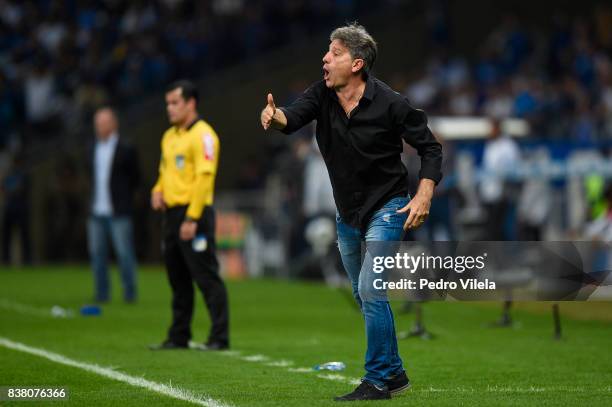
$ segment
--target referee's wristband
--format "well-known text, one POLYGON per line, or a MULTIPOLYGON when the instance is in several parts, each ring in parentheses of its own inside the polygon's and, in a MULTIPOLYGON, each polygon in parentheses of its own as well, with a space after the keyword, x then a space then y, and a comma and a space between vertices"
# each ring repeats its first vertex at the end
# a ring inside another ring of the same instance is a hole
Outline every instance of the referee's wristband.
POLYGON ((195 219, 189 216, 186 216, 184 219, 184 221, 189 222, 197 222, 197 219, 195 219))

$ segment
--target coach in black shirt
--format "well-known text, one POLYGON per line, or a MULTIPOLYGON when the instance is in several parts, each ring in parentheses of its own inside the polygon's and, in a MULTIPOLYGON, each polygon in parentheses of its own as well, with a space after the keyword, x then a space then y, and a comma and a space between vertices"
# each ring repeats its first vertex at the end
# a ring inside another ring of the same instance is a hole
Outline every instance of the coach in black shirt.
POLYGON ((316 138, 328 169, 338 210, 337 227, 340 253, 353 287, 353 293, 365 316, 368 345, 365 368, 366 374, 362 383, 355 391, 336 399, 347 400, 381 399, 408 388, 409 382, 398 353, 392 314, 388 301, 370 300, 365 294, 366 287, 359 283, 360 275, 372 271, 371 265, 361 264, 361 241, 400 241, 404 229, 418 227, 424 222, 429 212, 434 186, 441 180, 442 149, 427 126, 427 120, 424 112, 414 109, 404 97, 370 74, 377 52, 377 44, 361 25, 354 24, 333 30, 329 49, 323 59, 323 80, 311 85, 291 106, 276 108, 272 94, 268 94, 268 103, 260 115, 263 129, 274 128, 290 133, 317 119, 316 138), (421 159, 420 180, 418 191, 412 199, 407 198, 408 184, 407 171, 401 161, 402 139, 416 149, 421 159))
POLYGON ((440 170, 442 155, 440 145, 428 129, 426 116, 422 111, 413 109, 404 98, 381 81, 369 75, 365 83, 364 91, 355 108, 348 114, 343 110, 336 91, 327 87, 325 81, 319 81, 306 90, 291 106, 279 109, 285 114, 287 124, 281 131, 291 133, 312 120, 317 120, 317 141, 328 168, 339 212, 343 219, 352 226, 364 228, 372 212, 393 197, 406 196, 408 184, 406 167, 402 164, 400 156, 403 148, 402 139, 415 148, 421 157, 420 178, 429 178, 437 183, 441 178, 440 170))

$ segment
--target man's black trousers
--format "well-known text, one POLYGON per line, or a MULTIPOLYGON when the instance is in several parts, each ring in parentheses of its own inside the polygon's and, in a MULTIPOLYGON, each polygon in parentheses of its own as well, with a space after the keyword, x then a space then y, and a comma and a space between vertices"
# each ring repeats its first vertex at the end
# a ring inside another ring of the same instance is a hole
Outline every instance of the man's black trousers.
POLYGON ((180 239, 179 231, 187 210, 187 206, 177 206, 166 210, 164 218, 163 254, 169 282, 172 289, 172 301, 173 321, 168 333, 168 339, 178 344, 187 344, 191 337, 191 325, 194 303, 193 281, 202 293, 211 319, 211 329, 207 343, 218 343, 224 345, 229 345, 229 316, 226 286, 219 275, 219 265, 216 254, 215 241, 215 220, 214 209, 210 206, 206 207, 198 223, 196 236, 194 240, 184 241, 180 239))

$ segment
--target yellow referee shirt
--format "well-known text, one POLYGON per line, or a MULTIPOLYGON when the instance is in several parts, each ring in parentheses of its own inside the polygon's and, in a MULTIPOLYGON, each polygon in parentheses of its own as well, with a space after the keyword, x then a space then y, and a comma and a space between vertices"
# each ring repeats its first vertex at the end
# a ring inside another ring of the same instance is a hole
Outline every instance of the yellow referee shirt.
POLYGON ((186 216, 195 219, 199 219, 205 206, 213 204, 215 175, 217 171, 219 151, 219 140, 217 135, 210 125, 203 120, 199 119, 186 129, 173 126, 164 133, 161 143, 161 154, 158 180, 153 188, 153 192, 162 192, 166 205, 170 207, 188 205, 186 216))

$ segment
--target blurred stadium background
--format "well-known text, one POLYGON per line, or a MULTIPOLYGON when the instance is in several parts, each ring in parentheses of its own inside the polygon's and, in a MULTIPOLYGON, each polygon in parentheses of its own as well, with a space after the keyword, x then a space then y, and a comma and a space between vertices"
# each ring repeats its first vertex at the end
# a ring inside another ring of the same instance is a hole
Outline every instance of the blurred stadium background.
MULTIPOLYGON (((93 140, 92 113, 99 106, 112 103, 120 114, 120 133, 138 147, 144 177, 134 218, 138 259, 143 271, 160 270, 160 217, 149 209, 149 191, 156 177, 161 136, 167 124, 163 100, 165 85, 178 78, 195 79, 201 91, 200 115, 216 129, 222 144, 215 205, 218 209, 218 235, 223 274, 230 279, 261 277, 324 280, 331 285, 343 284, 333 250, 334 231, 329 226, 335 211, 326 171, 312 140, 313 127, 291 136, 263 133, 258 117, 268 92, 273 92, 278 105, 288 104, 310 83, 321 78, 321 60, 331 29, 353 19, 365 25, 380 45, 375 75, 406 95, 414 106, 427 111, 433 131, 445 146, 444 179, 436 191, 429 222, 409 238, 417 240, 612 240, 612 204, 612 78, 612 5, 602 1, 531 1, 385 0, 374 2, 360 0, 274 1, 217 0, 197 1, 166 0, 125 2, 114 0, 0 0, 0 206, 2 210, 2 294, 7 298, 45 308, 59 302, 72 307, 91 299, 86 234, 88 187, 85 147, 93 140), (498 120, 518 152, 493 180, 484 158, 492 123, 498 120), (493 235, 483 183, 504 184, 502 216, 496 218, 501 234, 493 235), (68 291, 51 295, 23 287, 34 279, 54 284, 45 271, 54 270, 68 291), (24 268, 33 274, 9 273, 9 265, 16 272, 24 268), (69 264, 78 264, 62 276, 58 275, 69 264)), ((582 308, 572 313, 574 328, 583 335, 583 342, 566 344, 565 358, 577 350, 605 352, 600 358, 589 357, 595 379, 581 375, 575 386, 594 380, 608 388, 592 400, 604 404, 610 394, 609 350, 605 351, 612 313, 605 303, 595 308, 582 308)), ((161 272, 143 276, 143 303, 159 301, 158 312, 166 312, 167 293, 156 285, 163 283, 161 272)), ((481 310, 435 304, 433 314, 438 315, 437 331, 453 336, 440 320, 489 315, 481 310)), ((257 339, 278 345, 272 336, 260 336, 242 319, 236 319, 238 344, 257 352, 257 339)), ((159 339, 165 325, 163 320, 152 332, 135 337, 141 343, 159 339)), ((524 332, 540 334, 539 327, 550 322, 526 312, 533 329, 524 332)), ((35 324, 24 324, 14 333, 23 339, 35 333, 35 324)), ((408 147, 404 158, 409 169, 418 166, 418 157, 408 147)), ((481 341, 492 353, 500 338, 492 334, 481 341)), ((5 310, 1 325, 16 323, 17 318, 5 310)), ((562 367, 552 364, 557 372, 570 375, 573 361, 562 367)), ((273 289, 256 285, 265 299, 271 300, 273 289)), ((447 357, 444 341, 433 354, 440 358, 447 357)), ((326 324, 314 318, 308 326, 315 331, 326 324)), ((515 341, 507 350, 522 350, 523 344, 515 341)), ((467 372, 477 375, 487 352, 477 366, 467 372)), ((244 300, 233 316, 249 308, 244 300)), ((514 373, 528 371, 533 366, 521 365, 514 373)), ((304 338, 304 332, 294 332, 287 337, 304 338)), ((240 292, 241 283, 233 283, 229 289, 240 292)), ((348 357, 360 358, 358 346, 348 357)), ((344 332, 330 340, 337 346, 344 332)), ((548 345, 540 343, 534 348, 544 352, 548 345)), ((441 395, 423 401, 443 402, 441 395)), ((94 347, 104 345, 93 339, 88 344, 94 347)), ((295 309, 308 306, 305 298, 295 309)))
MULTIPOLYGON (((381 1, 374 6, 366 1, 227 1, 0 1, 0 168, 4 214, 3 247, 8 248, 11 264, 81 262, 87 261, 85 227, 89 181, 85 173, 85 147, 94 137, 91 119, 93 109, 107 102, 119 108, 122 135, 138 146, 144 179, 135 220, 139 262, 159 262, 159 218, 148 210, 148 192, 156 176, 161 134, 167 126, 163 104, 164 85, 183 76, 196 79, 203 94, 201 113, 221 134, 222 147, 216 204, 220 210, 219 233, 227 249, 239 249, 240 255, 225 263, 227 272, 295 276, 303 270, 298 262, 312 250, 303 232, 314 216, 334 214, 324 170, 311 144, 312 128, 290 137, 262 132, 256 119, 267 92, 272 90, 280 103, 288 103, 310 83, 320 78, 320 61, 331 27, 358 18, 380 42, 380 52, 375 74, 405 94, 416 107, 425 109, 437 136, 445 142, 445 178, 437 193, 427 237, 461 240, 487 237, 484 211, 478 185, 488 125, 477 118, 509 119, 507 129, 519 145, 521 155, 508 174, 504 239, 519 239, 526 226, 543 239, 558 240, 582 235, 588 222, 604 213, 612 124, 612 10, 603 2, 474 2, 468 7, 457 1, 381 1), (10 211, 16 206, 23 207, 26 245, 19 244, 19 223, 10 211)), ((419 164, 410 150, 405 157, 409 168, 419 164)))

